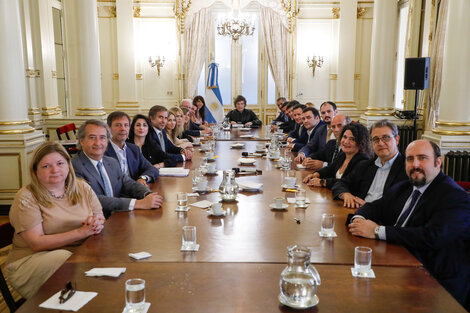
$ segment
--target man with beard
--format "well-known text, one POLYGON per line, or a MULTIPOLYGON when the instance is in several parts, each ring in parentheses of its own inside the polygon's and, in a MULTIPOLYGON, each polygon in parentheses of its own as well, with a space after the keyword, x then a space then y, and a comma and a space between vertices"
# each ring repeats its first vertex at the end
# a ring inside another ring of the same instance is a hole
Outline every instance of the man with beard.
POLYGON ((298 104, 293 107, 292 114, 293 118, 295 122, 295 126, 293 130, 289 132, 287 140, 288 144, 288 148, 295 152, 299 151, 307 142, 308 138, 307 131, 302 122, 302 115, 303 111, 307 106, 300 104, 298 104))
POLYGON ((367 203, 356 212, 348 226, 351 234, 362 237, 380 240, 385 240, 389 243, 402 245, 408 249, 441 284, 468 310, 470 309, 470 249, 470 196, 449 177, 440 171, 442 160, 439 147, 435 143, 425 140, 416 140, 407 147, 405 160, 406 172, 409 180, 397 184, 384 193, 383 197, 371 203, 367 203))

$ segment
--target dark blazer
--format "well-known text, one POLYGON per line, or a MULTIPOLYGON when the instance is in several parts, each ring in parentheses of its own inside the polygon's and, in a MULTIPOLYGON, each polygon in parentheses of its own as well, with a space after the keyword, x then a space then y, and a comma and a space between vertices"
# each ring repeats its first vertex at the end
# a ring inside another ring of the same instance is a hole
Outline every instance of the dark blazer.
POLYGON ((295 121, 293 119, 289 118, 288 121, 279 126, 279 128, 283 130, 284 133, 288 133, 294 129, 296 125, 295 121))
POLYGON ((417 203, 415 209, 411 214, 405 227, 394 226, 407 200, 412 192, 413 188, 409 181, 404 181, 395 185, 383 195, 381 199, 366 204, 354 213, 385 227, 386 241, 389 243, 402 245, 408 249, 441 284, 463 305, 470 310, 470 196, 449 177, 440 172, 425 191, 417 203))
POLYGON ((277 123, 275 122, 280 122, 282 123, 287 122, 288 118, 284 113, 285 112, 280 111, 280 112, 276 118, 270 123, 273 125, 277 123))
POLYGON ((113 158, 104 155, 102 161, 112 186, 114 198, 105 196, 105 189, 99 173, 96 168, 84 153, 81 151, 72 158, 72 163, 76 176, 85 179, 90 185, 93 190, 96 194, 102 206, 104 214, 106 218, 116 211, 128 211, 130 203, 132 199, 141 199, 151 192, 148 188, 130 178, 130 177, 122 173, 119 162, 113 158))
POLYGON ((288 136, 295 139, 293 147, 290 151, 297 152, 308 142, 308 136, 306 128, 301 124, 296 124, 294 130, 291 131, 288 136), (300 135, 299 132, 299 127, 300 129, 300 135))
POLYGON ((261 126, 262 122, 258 119, 257 115, 251 110, 245 108, 241 113, 237 110, 235 109, 226 114, 226 118, 229 118, 230 122, 234 121, 234 122, 238 123, 245 124, 249 122, 252 122, 252 127, 257 127, 261 126))
MULTIPOLYGON (((319 160, 325 162, 329 164, 334 161, 333 158, 334 152, 337 146, 337 140, 333 139, 330 139, 323 148, 314 153, 310 156, 313 160, 319 160)), ((338 152, 335 157, 337 157, 335 159, 339 156, 339 152, 338 152)))
MULTIPOLYGON (((157 178, 159 174, 158 170, 143 156, 138 146, 132 143, 127 142, 126 157, 129 171, 129 175, 132 179, 136 180, 142 175, 146 175, 150 178, 150 182, 154 182, 157 178)), ((113 158, 119 161, 119 159, 111 143, 109 141, 107 148, 105 152, 105 155, 113 158)))
MULTIPOLYGON (((341 151, 335 161, 328 165, 328 166, 317 171, 320 175, 320 178, 326 179, 326 187, 331 189, 338 180, 336 177, 336 173, 346 159, 346 155, 341 151)), ((370 159, 368 158, 370 157, 365 154, 358 152, 353 157, 350 161, 348 165, 343 173, 342 177, 345 177, 349 175, 357 164, 361 161, 370 159)))
MULTIPOLYGON (((176 146, 169 140, 164 130, 162 130, 164 142, 165 142, 165 152, 171 156, 176 162, 182 162, 184 161, 183 157, 181 153, 183 149, 176 146)), ((152 134, 152 138, 155 142, 157 146, 161 149, 160 142, 157 135, 155 131, 153 131, 152 134)))
MULTIPOLYGON (((370 159, 372 160, 363 161, 358 164, 351 173, 351 174, 343 178, 336 182, 332 189, 334 199, 339 199, 339 196, 343 193, 348 192, 362 199, 365 199, 375 177, 378 168, 375 164, 375 159, 370 159)), ((398 155, 394 161, 386 180, 383 191, 385 192, 398 182, 408 179, 405 169, 405 158, 402 154, 398 153, 398 155)))
POLYGON ((327 125, 327 124, 322 121, 320 121, 317 125, 314 130, 310 135, 308 142, 304 146, 304 147, 300 149, 299 153, 303 153, 308 157, 315 152, 322 148, 326 145, 327 125))

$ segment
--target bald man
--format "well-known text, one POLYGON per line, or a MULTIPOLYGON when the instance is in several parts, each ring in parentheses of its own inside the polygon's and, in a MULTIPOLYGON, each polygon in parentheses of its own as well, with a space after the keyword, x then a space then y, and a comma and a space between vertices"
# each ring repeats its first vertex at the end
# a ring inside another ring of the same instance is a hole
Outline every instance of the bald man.
POLYGON ((356 211, 349 226, 349 232, 357 236, 379 240, 384 240, 389 243, 402 245, 408 249, 441 284, 469 311, 470 307, 470 195, 455 183, 452 179, 440 171, 442 160, 439 147, 435 143, 425 140, 416 140, 409 145, 406 150, 405 162, 406 172, 409 180, 397 184, 383 194, 382 198, 366 204, 356 211))

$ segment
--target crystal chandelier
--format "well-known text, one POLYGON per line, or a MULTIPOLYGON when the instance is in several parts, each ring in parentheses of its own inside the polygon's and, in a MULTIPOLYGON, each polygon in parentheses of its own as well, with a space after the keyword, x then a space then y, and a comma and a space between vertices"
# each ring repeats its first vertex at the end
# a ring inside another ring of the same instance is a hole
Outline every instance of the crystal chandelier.
POLYGON ((253 35, 255 28, 254 23, 249 23, 243 19, 233 18, 231 19, 227 19, 222 23, 217 26, 218 34, 224 36, 228 36, 232 37, 232 40, 237 41, 242 35, 249 36, 253 35))

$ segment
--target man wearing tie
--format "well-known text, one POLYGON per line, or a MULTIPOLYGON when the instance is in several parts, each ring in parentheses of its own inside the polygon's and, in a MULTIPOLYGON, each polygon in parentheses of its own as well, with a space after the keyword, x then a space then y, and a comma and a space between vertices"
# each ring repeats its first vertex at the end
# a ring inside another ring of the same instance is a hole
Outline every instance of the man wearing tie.
POLYGON ((162 150, 171 156, 178 162, 183 162, 186 160, 191 160, 192 154, 190 150, 177 147, 168 139, 166 134, 164 130, 168 119, 168 111, 165 107, 158 105, 154 105, 149 111, 149 117, 152 123, 154 131, 153 135, 155 142, 159 145, 162 150))
POLYGON ((85 179, 90 185, 97 196, 103 208, 103 212, 106 218, 116 211, 130 211, 134 209, 150 209, 160 207, 163 201, 163 197, 154 192, 151 192, 148 188, 138 183, 122 172, 119 162, 115 159, 110 157, 104 156, 110 137, 110 132, 108 127, 104 122, 97 120, 89 120, 80 126, 77 135, 81 151, 71 160, 77 177, 85 179))
POLYGON ((116 111, 108 114, 107 123, 111 132, 111 139, 106 150, 105 155, 113 158, 119 161, 123 173, 145 186, 149 183, 155 182, 155 181, 158 176, 158 171, 142 154, 138 146, 132 143, 126 142, 129 135, 130 125, 130 117, 124 112, 116 111))
POLYGON ((396 184, 379 199, 365 205, 356 211, 349 226, 349 232, 354 235, 372 239, 385 240, 389 243, 402 245, 408 249, 441 284, 469 311, 470 307, 470 196, 451 179, 440 171, 442 160, 439 147, 435 143, 425 140, 416 140, 407 147, 405 160, 406 173, 410 180, 396 184))

